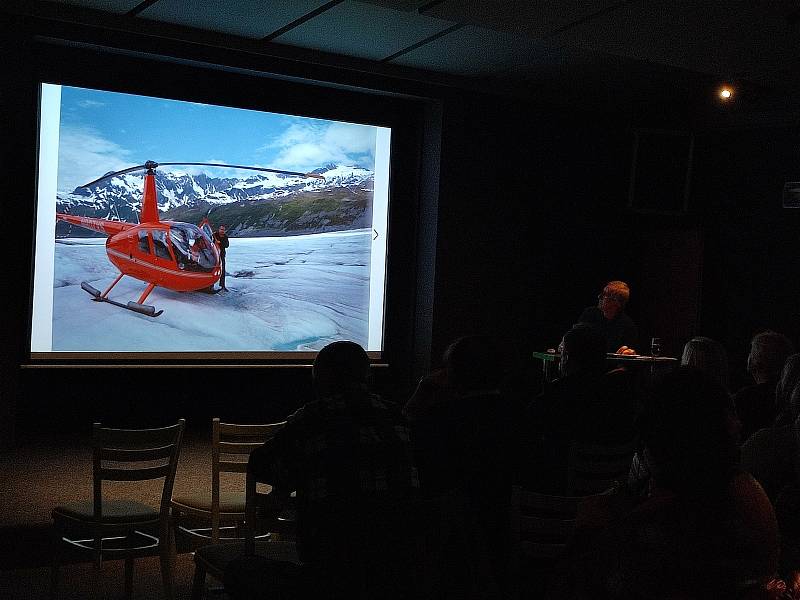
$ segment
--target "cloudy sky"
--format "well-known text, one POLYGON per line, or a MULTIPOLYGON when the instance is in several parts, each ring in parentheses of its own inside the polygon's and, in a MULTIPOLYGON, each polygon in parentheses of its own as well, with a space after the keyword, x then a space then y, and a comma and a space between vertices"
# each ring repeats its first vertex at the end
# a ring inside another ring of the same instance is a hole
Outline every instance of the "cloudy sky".
POLYGON ((258 166, 306 172, 330 163, 361 166, 373 170, 376 128, 370 126, 124 94, 62 86, 59 151, 58 190, 66 193, 108 172, 144 163, 147 159, 159 162, 221 162, 231 164, 258 166))

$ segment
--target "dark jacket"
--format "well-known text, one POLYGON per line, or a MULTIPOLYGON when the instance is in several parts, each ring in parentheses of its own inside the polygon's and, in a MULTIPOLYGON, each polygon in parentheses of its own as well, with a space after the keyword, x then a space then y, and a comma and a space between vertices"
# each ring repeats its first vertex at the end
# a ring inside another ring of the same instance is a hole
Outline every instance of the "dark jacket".
POLYGON ((637 348, 639 342, 638 335, 638 329, 634 322, 626 313, 622 312, 613 320, 607 320, 598 307, 594 306, 585 308, 580 316, 578 322, 581 323, 586 323, 597 327, 605 337, 607 342, 607 352, 615 352, 623 345, 633 348, 637 348))
POLYGON ((227 234, 221 234, 218 232, 214 232, 214 240, 218 245, 220 249, 220 256, 225 258, 226 250, 229 246, 229 239, 227 234))

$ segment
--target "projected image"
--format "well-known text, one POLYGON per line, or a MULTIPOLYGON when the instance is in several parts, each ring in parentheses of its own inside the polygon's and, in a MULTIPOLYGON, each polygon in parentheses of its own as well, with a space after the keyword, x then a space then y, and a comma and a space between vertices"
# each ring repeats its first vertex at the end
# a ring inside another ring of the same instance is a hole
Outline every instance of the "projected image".
POLYGON ((42 88, 38 217, 31 352, 278 352, 315 351, 334 340, 351 339, 373 352, 382 348, 390 131, 386 128, 45 84, 42 88))

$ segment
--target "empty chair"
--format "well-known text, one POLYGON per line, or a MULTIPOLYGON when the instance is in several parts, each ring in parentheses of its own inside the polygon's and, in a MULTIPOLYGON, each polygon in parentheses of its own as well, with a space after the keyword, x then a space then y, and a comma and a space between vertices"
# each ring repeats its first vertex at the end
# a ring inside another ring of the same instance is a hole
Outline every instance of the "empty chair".
POLYGON ((268 424, 242 424, 222 423, 219 418, 213 418, 212 423, 212 487, 174 496, 171 503, 173 518, 178 531, 216 544, 221 539, 219 531, 229 528, 238 528, 245 518, 245 493, 243 487, 235 491, 220 491, 220 473, 245 473, 250 452, 259 447, 285 424, 283 422, 268 424), (187 525, 183 521, 191 521, 193 525, 187 525), (197 528, 198 522, 205 526, 197 528))
POLYGON ((132 596, 133 560, 137 557, 158 553, 161 560, 161 569, 166 598, 172 598, 172 582, 169 507, 185 421, 181 418, 177 424, 163 428, 131 430, 107 428, 96 422, 93 427, 93 499, 59 506, 52 510, 55 538, 50 595, 56 596, 58 589, 60 564, 63 550, 68 547, 92 553, 98 566, 104 557, 125 557, 125 598, 132 596), (104 499, 103 481, 144 481, 163 478, 160 505, 156 508, 135 500, 104 499))
MULTIPOLYGON (((259 524, 267 523, 271 525, 279 512, 278 508, 272 509, 269 494, 257 493, 256 478, 247 472, 246 482, 245 539, 238 542, 208 545, 198 548, 194 555, 195 567, 191 596, 192 600, 199 600, 204 596, 206 576, 210 576, 229 585, 234 585, 240 582, 225 582, 225 573, 231 562, 242 557, 255 557, 268 558, 284 567, 280 572, 270 574, 280 579, 294 578, 300 575, 300 564, 295 543, 293 542, 258 539, 259 524)), ((264 589, 264 596, 269 597, 270 589, 264 589)))
POLYGON ((573 496, 584 496, 603 492, 612 486, 616 480, 626 480, 636 448, 635 442, 616 445, 603 445, 573 441, 570 445, 567 478, 567 494, 573 496))

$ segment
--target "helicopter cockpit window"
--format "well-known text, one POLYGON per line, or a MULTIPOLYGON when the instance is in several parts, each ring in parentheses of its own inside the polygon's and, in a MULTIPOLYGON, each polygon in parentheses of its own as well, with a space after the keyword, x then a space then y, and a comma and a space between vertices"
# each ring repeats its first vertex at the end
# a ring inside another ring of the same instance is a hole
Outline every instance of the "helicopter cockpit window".
POLYGON ((150 254, 150 247, 148 239, 147 231, 138 231, 138 246, 140 251, 146 254, 150 254))
POLYGON ((210 272, 216 267, 216 258, 209 240, 197 226, 186 224, 173 224, 170 229, 170 235, 175 253, 180 268, 195 271, 210 272))
POLYGON ((167 246, 166 237, 166 231, 162 230, 153 230, 152 234, 154 250, 157 257, 169 260, 172 260, 172 257, 167 246))

